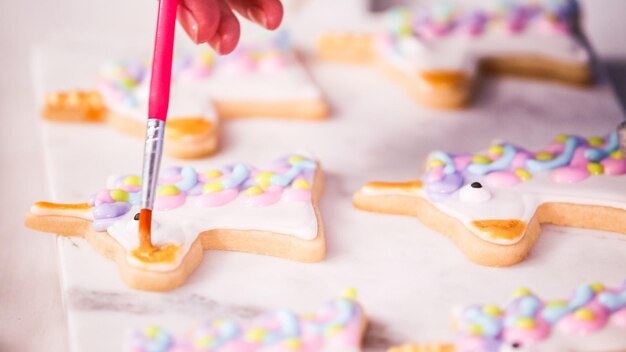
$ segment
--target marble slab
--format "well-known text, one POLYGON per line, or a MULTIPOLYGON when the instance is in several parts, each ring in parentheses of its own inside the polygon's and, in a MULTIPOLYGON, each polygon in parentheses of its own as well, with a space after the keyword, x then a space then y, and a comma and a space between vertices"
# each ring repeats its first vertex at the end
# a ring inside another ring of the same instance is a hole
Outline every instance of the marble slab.
MULTIPOLYGON (((328 240, 328 257, 323 263, 307 264, 249 254, 213 251, 206 254, 203 262, 184 287, 165 293, 150 293, 131 290, 122 283, 114 263, 96 254, 83 239, 58 238, 59 267, 72 351, 118 351, 127 332, 154 323, 182 333, 199 320, 221 317, 252 318, 264 310, 285 307, 301 312, 313 310, 347 286, 356 287, 371 321, 364 345, 366 351, 380 351, 391 345, 408 341, 452 340, 449 317, 453 306, 465 303, 504 303, 515 288, 523 284, 545 297, 562 297, 581 282, 600 281, 615 287, 626 278, 626 237, 612 233, 547 226, 528 260, 511 268, 487 268, 469 263, 450 241, 423 226, 415 219, 360 212, 351 207, 351 194, 368 180, 396 180, 418 178, 428 152, 434 149, 469 151, 485 149, 493 138, 502 138, 532 148, 541 147, 558 133, 601 135, 613 129, 621 118, 610 93, 603 87, 584 89, 550 83, 516 79, 486 79, 472 107, 462 111, 434 111, 418 106, 398 87, 374 69, 318 62, 308 57, 311 70, 333 107, 333 118, 324 122, 291 122, 254 119, 224 122, 219 153, 215 157, 189 163, 202 169, 234 161, 262 164, 293 150, 309 150, 321 160, 327 185, 320 205, 328 240)), ((85 201, 91 193, 103 187, 109 174, 140 173, 143 142, 99 125, 49 124, 42 121, 49 184, 53 201, 74 202, 85 201)), ((75 58, 77 46, 61 47, 55 44, 37 52, 35 81, 40 95, 48 89, 88 87, 93 77, 89 74, 104 58, 96 48, 75 58)), ((163 165, 181 165, 175 160, 165 158, 163 165)))

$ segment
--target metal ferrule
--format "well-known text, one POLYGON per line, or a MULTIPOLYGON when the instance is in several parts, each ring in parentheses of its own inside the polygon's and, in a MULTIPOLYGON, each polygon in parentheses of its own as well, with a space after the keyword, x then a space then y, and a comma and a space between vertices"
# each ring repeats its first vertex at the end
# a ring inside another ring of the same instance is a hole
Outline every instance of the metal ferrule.
POLYGON ((619 145, 620 145, 620 149, 625 156, 626 154, 626 121, 624 121, 619 124, 617 129, 619 145))
POLYGON ((157 119, 148 119, 145 142, 143 159, 142 182, 141 205, 141 209, 152 209, 154 202, 159 171, 162 154, 164 140, 165 122, 157 119))

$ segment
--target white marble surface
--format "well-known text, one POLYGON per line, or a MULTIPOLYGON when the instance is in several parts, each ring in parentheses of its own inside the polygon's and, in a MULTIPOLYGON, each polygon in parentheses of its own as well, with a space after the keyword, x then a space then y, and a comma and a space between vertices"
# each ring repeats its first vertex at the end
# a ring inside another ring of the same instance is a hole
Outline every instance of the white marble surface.
MULTIPOLYGON (((477 150, 484 148, 492 137, 501 137, 536 148, 559 132, 601 134, 613 128, 620 118, 615 104, 605 89, 582 90, 550 84, 506 79, 487 81, 474 107, 458 114, 423 110, 377 72, 366 68, 313 63, 313 72, 336 110, 332 120, 319 124, 264 121, 236 121, 224 123, 222 152, 208 163, 239 159, 261 163, 290 150, 300 148, 312 150, 322 161, 328 184, 320 207, 328 230, 328 260, 317 264, 303 264, 247 254, 211 252, 186 287, 167 294, 148 294, 125 289, 112 263, 98 256, 83 241, 63 239, 58 241, 60 267, 73 269, 58 270, 53 237, 21 228, 22 216, 31 202, 47 197, 46 187, 54 199, 68 201, 81 200, 104 185, 106 174, 139 170, 141 142, 97 126, 47 126, 38 120, 28 72, 28 45, 39 41, 50 28, 60 31, 78 28, 121 32, 150 23, 143 9, 152 7, 152 2, 138 2, 118 13, 109 2, 96 16, 93 3, 66 0, 67 13, 60 5, 25 1, 0 16, 8 30, 0 31, 2 43, 9 43, 11 49, 0 61, 7 70, 1 83, 0 112, 3 120, 1 158, 3 200, 0 224, 5 245, 0 248, 0 351, 67 351, 68 341, 57 280, 59 271, 69 273, 61 278, 71 328, 74 345, 99 341, 98 350, 115 350, 125 328, 167 318, 169 325, 183 325, 186 320, 217 315, 251 316, 263 309, 288 306, 299 311, 311 310, 349 284, 357 288, 373 323, 365 341, 370 350, 378 350, 392 342, 451 339, 448 321, 450 308, 458 303, 479 302, 503 303, 514 288, 523 283, 543 295, 559 298, 580 282, 599 280, 617 286, 626 276, 626 242, 618 235, 593 231, 548 227, 528 260, 514 268, 494 269, 470 265, 448 240, 430 231, 413 219, 365 213, 351 209, 350 194, 368 179, 404 179, 418 176, 425 155, 433 148, 477 150), (99 162, 85 162, 85 152, 97 155, 99 162), (112 29, 106 16, 120 21, 112 29), (131 22, 141 14, 141 24, 131 22)), ((602 52, 615 57, 626 54, 623 42, 612 39, 624 32, 624 23, 605 23, 605 12, 610 17, 623 8, 623 1, 605 1, 602 5, 589 1, 589 29, 602 52)), ((301 22, 303 26, 314 23, 310 15, 301 22)))

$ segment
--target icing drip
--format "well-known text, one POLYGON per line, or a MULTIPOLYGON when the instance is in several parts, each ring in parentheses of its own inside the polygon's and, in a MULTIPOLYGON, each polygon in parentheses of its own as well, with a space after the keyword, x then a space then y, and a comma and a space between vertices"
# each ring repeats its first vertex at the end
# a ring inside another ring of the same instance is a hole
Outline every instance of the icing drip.
POLYGON ((355 290, 347 289, 341 297, 329 302, 315 313, 299 315, 287 310, 278 310, 264 315, 250 322, 242 322, 226 319, 208 321, 198 327, 191 334, 178 336, 164 329, 154 326, 133 333, 126 346, 128 351, 174 352, 197 351, 319 351, 360 351, 360 344, 365 315, 356 300, 355 290))
MULTIPOLYGON (((508 346, 517 349, 530 348, 534 351, 546 351, 565 350, 565 345, 577 338, 592 338, 593 334, 609 330, 609 324, 615 325, 618 330, 612 342, 619 342, 617 336, 621 336, 622 347, 626 346, 626 326, 621 319, 626 309, 626 284, 618 289, 607 289, 602 285, 597 283, 578 287, 569 301, 544 301, 527 289, 522 288, 515 291, 512 301, 503 309, 495 305, 474 305, 459 309, 455 315, 455 322, 459 329, 457 346, 460 351, 508 351, 508 346)), ((567 346, 576 346, 574 342, 567 346)))

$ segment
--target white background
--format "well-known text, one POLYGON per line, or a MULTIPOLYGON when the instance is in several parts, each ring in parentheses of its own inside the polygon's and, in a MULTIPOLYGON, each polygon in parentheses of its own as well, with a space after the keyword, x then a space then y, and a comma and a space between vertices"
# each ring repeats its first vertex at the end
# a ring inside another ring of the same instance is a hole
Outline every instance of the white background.
MULTIPOLYGON (((30 51, 35 44, 44 41, 52 33, 88 32, 121 35, 132 32, 134 37, 144 37, 150 43, 155 3, 148 0, 78 1, 4 1, 0 9, 0 66, 2 70, 0 85, 0 117, 3 123, 0 129, 0 196, 2 208, 0 215, 0 235, 3 240, 0 250, 0 351, 67 351, 67 334, 59 286, 55 237, 32 233, 22 227, 23 216, 32 202, 44 198, 48 195, 38 116, 38 102, 34 96, 30 68, 30 51)), ((619 0, 584 0, 586 15, 584 24, 599 53, 614 62, 615 74, 626 81, 626 22, 623 17, 626 12, 626 2, 619 0)), ((348 1, 316 1, 302 20, 303 25, 319 22, 319 28, 331 28, 347 17, 348 1), (340 3, 341 10, 334 11, 330 4, 340 3)), ((402 143, 392 143, 386 146, 390 152, 421 156, 430 147, 414 141, 419 151, 407 151, 402 143)), ((392 169, 376 175, 377 177, 397 175, 400 180, 419 170, 420 160, 416 160, 414 165, 399 174, 392 169)), ((509 126, 519 121, 511 119, 505 122, 498 122, 508 138, 515 138, 515 129, 509 126)), ((421 134, 436 133, 437 124, 421 118, 421 134)), ((352 93, 348 83, 339 86, 349 99, 352 93)), ((517 140, 524 141, 523 133, 528 132, 528 127, 519 128, 517 140)), ((600 107, 592 111, 616 113, 614 108, 600 107)), ((531 139, 529 143, 540 144, 541 135, 531 139)), ((584 272, 584 268, 562 268, 568 270, 584 272)), ((473 147, 478 148, 485 147, 476 140, 473 147)), ((586 273, 583 279, 591 279, 594 273, 586 273)), ((502 111, 504 116, 508 110, 504 101, 502 111)), ((468 121, 459 121, 458 131, 468 121)), ((480 116, 480 109, 475 109, 472 115, 480 116)), ((369 132, 364 134, 376 138, 377 133, 369 132)), ((510 282, 511 288, 524 282, 510 282)), ((394 224, 390 219, 384 219, 384 224, 394 224)), ((400 137, 411 139, 408 132, 400 137)), ((323 74, 329 75, 327 68, 322 68, 323 74)), ((315 302, 305 305, 314 309, 315 302)), ((377 112, 382 115, 387 110, 381 109, 377 112)), ((340 103, 336 98, 331 98, 331 102, 340 103)), ((568 123, 565 119, 554 123, 568 123)), ((436 148, 445 146, 444 140, 436 148)), ((599 133, 603 129, 599 127, 594 132, 599 133)), ((395 171, 403 169, 396 164, 395 171)), ((359 183, 368 177, 362 176, 359 183)), ((320 302, 328 297, 319 297, 320 302)), ((446 317, 449 312, 440 312, 446 317)), ((554 102, 545 101, 546 106, 554 102)))

